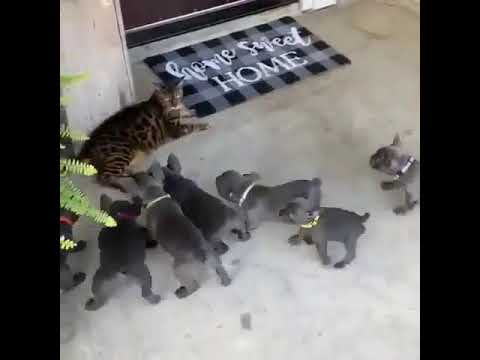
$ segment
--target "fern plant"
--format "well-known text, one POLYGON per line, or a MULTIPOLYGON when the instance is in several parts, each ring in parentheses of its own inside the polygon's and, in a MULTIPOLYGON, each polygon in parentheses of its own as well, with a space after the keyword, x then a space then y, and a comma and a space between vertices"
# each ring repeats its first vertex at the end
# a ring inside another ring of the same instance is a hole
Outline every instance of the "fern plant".
MULTIPOLYGON (((98 223, 105 226, 112 227, 116 226, 116 221, 105 212, 94 207, 83 192, 75 186, 70 177, 75 175, 90 176, 95 175, 97 171, 94 166, 75 159, 65 158, 60 158, 60 207, 70 211, 79 216, 86 216, 98 223)), ((83 141, 89 139, 85 135, 79 132, 73 131, 65 125, 60 127, 60 149, 65 149, 68 142, 79 141, 83 141)), ((85 79, 86 75, 60 75, 60 84, 62 93, 67 88, 85 79)), ((70 250, 77 245, 71 240, 60 237, 60 248, 63 250, 70 250)), ((60 101, 62 106, 66 98, 61 96, 60 101)))

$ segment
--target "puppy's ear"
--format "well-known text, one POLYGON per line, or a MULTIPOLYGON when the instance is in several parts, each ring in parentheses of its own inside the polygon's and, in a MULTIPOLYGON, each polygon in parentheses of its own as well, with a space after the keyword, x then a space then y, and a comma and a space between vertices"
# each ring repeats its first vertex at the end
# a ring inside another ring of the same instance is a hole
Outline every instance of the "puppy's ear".
POLYGON ((154 178, 157 182, 163 183, 165 177, 163 172, 162 167, 157 161, 154 161, 148 170, 148 174, 154 178))
POLYGON ((180 174, 182 169, 181 166, 179 159, 172 153, 171 153, 168 158, 167 163, 167 167, 175 173, 180 174))
POLYGON ((132 198, 132 201, 137 217, 141 215, 141 210, 143 205, 143 201, 141 197, 137 195, 132 198))
POLYGON ((282 209, 280 209, 278 215, 278 216, 282 217, 286 215, 287 215, 288 212, 286 208, 282 209))
POLYGON ((400 137, 398 133, 397 132, 393 140, 392 145, 393 146, 401 146, 401 141, 400 137))
POLYGON ((141 197, 137 195, 136 195, 132 197, 132 203, 135 205, 141 204, 139 205, 141 205, 143 201, 141 197))
POLYGON ((102 194, 100 198, 100 209, 106 212, 108 212, 113 202, 113 201, 108 195, 104 194, 102 194))

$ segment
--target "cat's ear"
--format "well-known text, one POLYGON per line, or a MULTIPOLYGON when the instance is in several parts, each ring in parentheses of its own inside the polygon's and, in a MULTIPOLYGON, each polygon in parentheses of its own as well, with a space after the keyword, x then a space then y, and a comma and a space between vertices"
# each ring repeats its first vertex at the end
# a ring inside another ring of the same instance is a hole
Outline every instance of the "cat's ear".
POLYGON ((398 133, 397 132, 393 140, 392 145, 393 146, 401 146, 401 141, 400 137, 398 133))
POLYGON ((154 82, 153 85, 156 91, 157 90, 163 90, 165 89, 165 85, 163 83, 159 82, 154 82))
POLYGON ((108 212, 113 202, 113 201, 108 195, 104 194, 102 194, 100 198, 100 209, 106 212, 108 212))
POLYGON ((175 88, 177 88, 183 86, 184 81, 185 77, 183 76, 181 77, 175 77, 170 81, 170 85, 175 88))
POLYGON ((184 76, 180 77, 174 76, 169 76, 168 78, 164 78, 163 80, 162 89, 164 89, 166 88, 171 90, 176 89, 183 86, 184 79, 185 77, 184 76))

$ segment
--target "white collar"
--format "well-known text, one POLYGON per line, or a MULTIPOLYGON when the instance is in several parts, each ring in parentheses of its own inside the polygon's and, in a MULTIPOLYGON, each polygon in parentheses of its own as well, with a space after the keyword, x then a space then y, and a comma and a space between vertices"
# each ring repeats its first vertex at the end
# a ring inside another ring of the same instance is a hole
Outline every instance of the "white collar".
POLYGON ((405 166, 395 175, 394 179, 397 180, 408 171, 408 170, 415 161, 415 158, 412 156, 410 156, 405 166))
POLYGON ((246 189, 243 193, 239 201, 238 206, 239 204, 240 208, 246 199, 249 193, 256 184, 255 182, 252 182, 246 189))
POLYGON ((145 208, 147 209, 156 203, 164 199, 169 198, 170 198, 170 195, 168 194, 164 194, 166 195, 163 195, 153 200, 147 204, 145 208))

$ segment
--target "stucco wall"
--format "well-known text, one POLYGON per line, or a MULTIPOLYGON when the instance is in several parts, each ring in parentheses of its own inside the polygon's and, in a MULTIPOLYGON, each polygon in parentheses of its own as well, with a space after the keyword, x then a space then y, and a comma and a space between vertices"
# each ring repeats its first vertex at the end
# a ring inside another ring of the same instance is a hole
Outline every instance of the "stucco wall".
POLYGON ((70 90, 68 94, 71 99, 67 107, 67 116, 72 128, 88 132, 108 116, 118 110, 123 106, 133 101, 134 97, 130 71, 130 65, 125 51, 126 47, 121 24, 117 23, 117 11, 121 11, 117 0, 60 0, 60 25, 61 73, 68 73, 86 72, 89 76, 88 80, 70 90))

